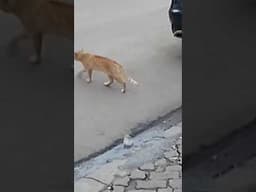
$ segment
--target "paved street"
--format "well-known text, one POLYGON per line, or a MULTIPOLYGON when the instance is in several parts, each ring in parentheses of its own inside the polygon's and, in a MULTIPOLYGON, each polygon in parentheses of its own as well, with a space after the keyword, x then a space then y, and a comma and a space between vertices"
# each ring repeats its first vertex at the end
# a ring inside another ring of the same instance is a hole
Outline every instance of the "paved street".
POLYGON ((95 192, 181 192, 182 182, 181 164, 182 162, 182 141, 181 134, 182 126, 181 122, 171 126, 171 120, 167 119, 150 128, 150 129, 133 138, 132 137, 133 147, 126 149, 123 144, 122 144, 91 160, 80 164, 75 167, 75 192, 82 192, 86 191, 95 192))
POLYGON ((104 1, 96 0, 92 1, 86 0, 75 0, 75 50, 82 48, 88 51, 114 59, 122 63, 129 74, 141 84, 138 88, 128 84, 127 94, 121 94, 118 84, 114 84, 110 89, 103 86, 106 77, 99 73, 95 73, 93 83, 89 85, 77 75, 82 69, 80 63, 75 63, 75 161, 79 160, 110 145, 117 139, 121 138, 139 123, 143 123, 153 120, 160 115, 165 114, 181 106, 181 99, 182 95, 181 88, 182 79, 181 50, 181 40, 173 38, 169 30, 169 22, 167 13, 169 2, 168 0, 132 0, 126 1, 112 0, 104 1))

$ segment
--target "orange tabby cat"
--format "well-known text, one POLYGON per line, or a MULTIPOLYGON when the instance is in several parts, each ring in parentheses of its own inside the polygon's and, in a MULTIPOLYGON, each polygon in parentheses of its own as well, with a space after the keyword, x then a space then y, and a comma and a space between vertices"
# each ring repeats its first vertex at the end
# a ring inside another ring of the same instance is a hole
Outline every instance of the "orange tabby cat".
POLYGON ((85 69, 88 73, 88 77, 87 81, 89 84, 92 80, 92 74, 93 70, 98 71, 104 72, 108 76, 109 80, 103 84, 106 86, 110 86, 114 81, 115 80, 122 85, 121 93, 125 93, 126 91, 126 85, 127 81, 135 85, 139 85, 137 84, 139 83, 130 77, 127 77, 123 68, 119 63, 108 58, 96 55, 91 54, 83 51, 84 50, 80 50, 80 51, 74 53, 74 59, 77 61, 81 62, 85 69))

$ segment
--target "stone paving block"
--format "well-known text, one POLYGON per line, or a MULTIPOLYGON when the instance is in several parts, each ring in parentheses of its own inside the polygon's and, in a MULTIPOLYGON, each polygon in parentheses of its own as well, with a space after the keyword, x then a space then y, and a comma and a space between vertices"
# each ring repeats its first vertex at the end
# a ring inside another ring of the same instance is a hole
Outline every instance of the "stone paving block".
POLYGON ((173 189, 171 188, 168 188, 164 189, 159 189, 158 192, 173 192, 173 189))
POLYGON ((179 144, 177 147, 179 152, 182 153, 182 144, 179 144))
POLYGON ((163 188, 167 188, 167 180, 148 180, 146 181, 137 181, 136 189, 152 189, 163 188))
POLYGON ((182 178, 182 171, 179 171, 179 178, 182 178))
POLYGON ((146 173, 143 171, 141 171, 137 169, 133 171, 132 170, 130 177, 130 179, 145 179, 146 177, 146 173))
POLYGON ((166 172, 178 171, 179 173, 182 169, 183 168, 179 165, 174 165, 166 167, 166 172))
POLYGON ((141 170, 150 171, 156 170, 155 169, 155 167, 153 163, 147 163, 140 167, 141 170))
POLYGON ((175 157, 169 157, 168 160, 177 164, 178 164, 179 160, 179 157, 177 156, 173 156, 175 157))
POLYGON ((157 172, 164 172, 165 171, 165 167, 161 166, 163 167, 159 167, 154 171, 157 172))
POLYGON ((83 192, 88 191, 93 192, 97 192, 104 189, 105 185, 102 184, 96 181, 89 179, 80 179, 79 181, 75 182, 74 188, 74 192, 83 192))
POLYGON ((178 154, 177 150, 171 150, 169 151, 164 153, 165 158, 167 156, 174 157, 172 156, 177 156, 178 154))
POLYGON ((164 153, 164 157, 171 161, 173 157, 177 157, 178 156, 178 152, 176 151, 172 151, 164 153))
POLYGON ((166 172, 161 172, 159 173, 155 172, 151 173, 150 178, 152 180, 163 180, 174 179, 178 179, 179 177, 179 172, 177 171, 170 171, 172 172, 164 171, 166 172))
POLYGON ((178 139, 176 143, 178 145, 182 145, 182 137, 178 139))
POLYGON ((114 186, 114 190, 111 192, 124 192, 125 190, 126 189, 122 186, 114 186))
POLYGON ((182 192, 182 190, 180 189, 175 189, 174 192, 182 192))
POLYGON ((117 177, 124 177, 130 175, 130 171, 129 170, 125 170, 119 169, 118 172, 116 172, 114 176, 117 177))
POLYGON ((114 185, 123 186, 128 186, 129 180, 130 180, 128 176, 127 177, 121 178, 119 178, 115 179, 114 184, 114 185))
POLYGON ((169 180, 169 184, 168 185, 173 188, 176 189, 181 189, 182 187, 182 179, 181 178, 179 179, 171 179, 169 180))
POLYGON ((167 163, 166 159, 162 158, 162 159, 157 160, 155 163, 156 166, 165 166, 167 163))

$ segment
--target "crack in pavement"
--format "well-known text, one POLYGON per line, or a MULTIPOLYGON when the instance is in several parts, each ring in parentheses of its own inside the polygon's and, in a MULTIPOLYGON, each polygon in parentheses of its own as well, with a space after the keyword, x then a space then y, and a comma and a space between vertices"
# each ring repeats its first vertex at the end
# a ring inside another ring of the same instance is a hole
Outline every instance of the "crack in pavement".
POLYGON ((100 180, 92 177, 82 177, 85 179, 93 180, 97 182, 106 186, 107 186, 109 185, 100 180))

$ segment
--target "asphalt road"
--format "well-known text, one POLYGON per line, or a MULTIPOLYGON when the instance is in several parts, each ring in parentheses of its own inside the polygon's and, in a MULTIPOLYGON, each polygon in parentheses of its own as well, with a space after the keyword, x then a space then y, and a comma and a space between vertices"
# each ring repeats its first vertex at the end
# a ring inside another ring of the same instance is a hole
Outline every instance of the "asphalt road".
POLYGON ((92 84, 87 84, 84 80, 79 77, 79 72, 83 69, 79 63, 75 62, 74 96, 75 100, 74 102, 75 108, 74 112, 75 126, 75 161, 82 159, 93 153, 98 151, 111 144, 115 139, 123 137, 131 129, 141 123, 155 119, 157 116, 162 115, 182 105, 182 75, 181 52, 181 40, 173 38, 169 30, 169 22, 167 13, 169 2, 168 0, 132 0, 126 1, 112 0, 104 1, 96 0, 92 1, 86 0, 75 0, 75 50, 83 48, 87 51, 114 59, 121 63, 129 74, 141 84, 138 88, 128 84, 127 94, 121 94, 119 85, 115 83, 111 88, 104 87, 103 82, 107 79, 102 73, 94 73, 94 78, 92 84))

